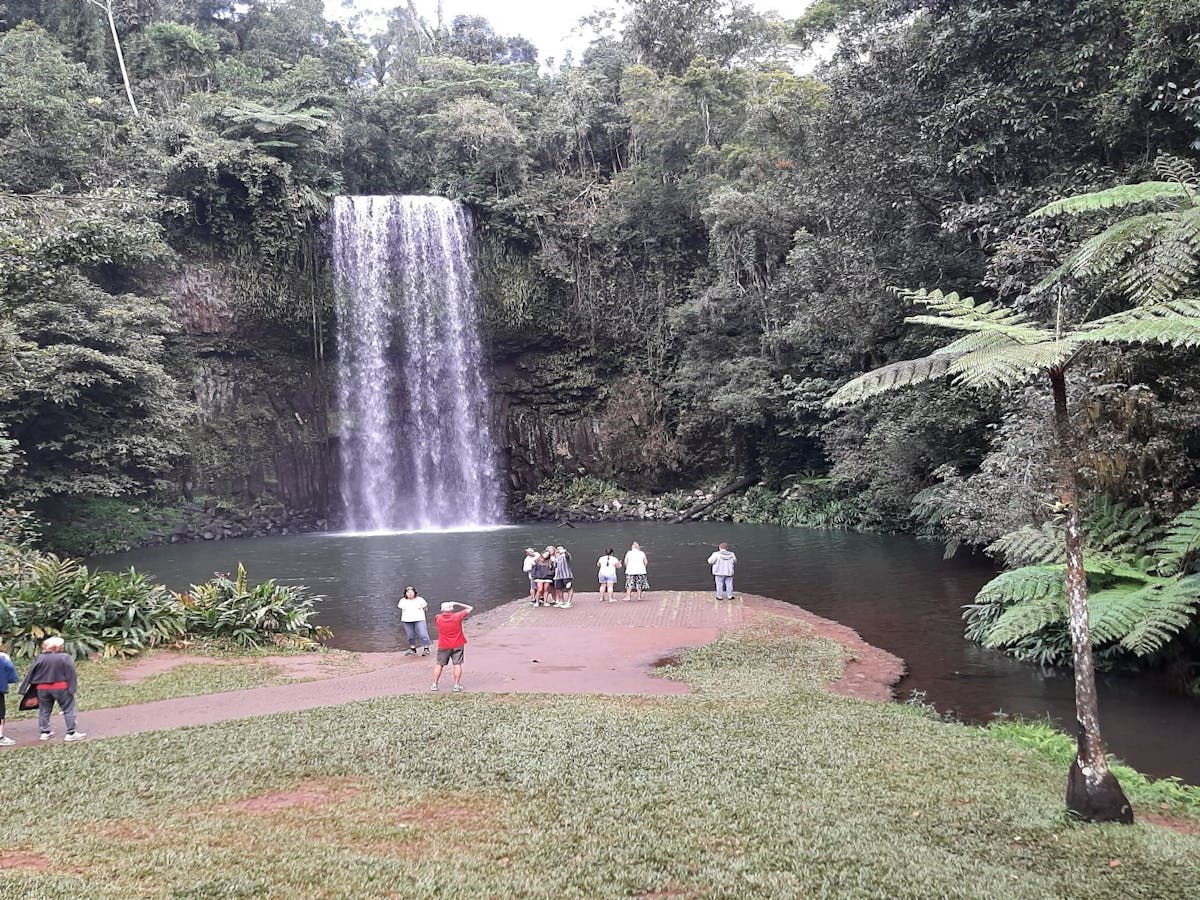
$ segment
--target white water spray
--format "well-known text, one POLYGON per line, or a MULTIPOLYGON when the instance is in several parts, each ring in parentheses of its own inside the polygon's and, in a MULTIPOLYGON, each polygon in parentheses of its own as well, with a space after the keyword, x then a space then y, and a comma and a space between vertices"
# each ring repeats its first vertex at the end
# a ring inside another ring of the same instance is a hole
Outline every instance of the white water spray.
POLYGON ((464 206, 443 198, 419 196, 347 196, 334 198, 332 252, 336 296, 341 487, 348 531, 366 531, 462 528, 500 523, 502 506, 489 425, 489 402, 482 373, 477 296, 471 252, 471 221, 464 206))

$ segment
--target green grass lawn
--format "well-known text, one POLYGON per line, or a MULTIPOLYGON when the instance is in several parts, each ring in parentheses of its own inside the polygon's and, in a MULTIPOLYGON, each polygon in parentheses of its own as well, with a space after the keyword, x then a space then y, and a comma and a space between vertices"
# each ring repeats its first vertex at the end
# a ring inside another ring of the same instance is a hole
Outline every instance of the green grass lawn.
MULTIPOLYGON (((172 655, 173 650, 154 650, 131 660, 111 659, 77 661, 80 715, 85 715, 87 711, 182 697, 241 690, 308 679, 291 677, 280 667, 263 659, 267 655, 287 655, 288 651, 273 648, 262 651, 188 651, 192 655, 211 656, 215 663, 188 663, 133 681, 121 681, 121 671, 147 657, 172 655)), ((357 671, 356 655, 337 650, 321 650, 320 659, 323 676, 330 677, 357 671)), ((9 694, 10 719, 36 717, 36 711, 23 713, 16 711, 17 694, 14 687, 9 694)), ((29 664, 29 660, 18 660, 17 665, 22 675, 29 664)), ((294 652, 297 657, 309 655, 312 651, 294 652)))
POLYGON ((1085 826, 1066 821, 1061 803, 1065 771, 1038 754, 970 727, 935 721, 913 709, 830 697, 819 686, 840 671, 841 650, 829 642, 742 633, 687 654, 669 673, 694 685, 693 696, 652 698, 443 694, 392 698, 202 728, 8 752, 0 793, 0 866, 19 848, 46 859, 46 872, 0 871, 0 897, 617 897, 806 897, 1155 898, 1200 896, 1200 838, 1149 826, 1085 826))

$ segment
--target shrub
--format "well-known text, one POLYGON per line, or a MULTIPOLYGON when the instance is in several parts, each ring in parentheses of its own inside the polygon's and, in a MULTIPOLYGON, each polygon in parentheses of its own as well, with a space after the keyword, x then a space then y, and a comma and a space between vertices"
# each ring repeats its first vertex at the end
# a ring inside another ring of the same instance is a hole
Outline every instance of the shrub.
POLYGON ((27 657, 35 656, 43 639, 56 634, 64 638, 66 651, 77 658, 97 653, 107 656, 130 656, 160 644, 173 642, 183 634, 184 620, 182 608, 169 591, 146 576, 131 570, 126 573, 93 573, 77 561, 44 554, 0 580, 0 626, 14 656, 27 657))
POLYGON ((256 648, 268 642, 282 647, 309 648, 333 633, 327 627, 313 625, 314 603, 321 598, 308 595, 306 587, 280 585, 271 580, 252 586, 248 585, 244 566, 239 563, 235 580, 219 574, 209 581, 177 596, 185 611, 188 633, 228 640, 242 648, 256 648))

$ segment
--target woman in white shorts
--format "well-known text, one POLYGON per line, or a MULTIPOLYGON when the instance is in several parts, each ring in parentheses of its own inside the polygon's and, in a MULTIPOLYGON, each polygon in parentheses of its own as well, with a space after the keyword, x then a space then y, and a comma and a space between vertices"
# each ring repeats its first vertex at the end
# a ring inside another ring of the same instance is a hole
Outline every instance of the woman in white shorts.
POLYGON ((605 554, 597 560, 600 601, 604 602, 606 590, 609 602, 616 602, 613 592, 613 587, 617 579, 617 569, 623 563, 613 555, 614 551, 610 547, 605 554))

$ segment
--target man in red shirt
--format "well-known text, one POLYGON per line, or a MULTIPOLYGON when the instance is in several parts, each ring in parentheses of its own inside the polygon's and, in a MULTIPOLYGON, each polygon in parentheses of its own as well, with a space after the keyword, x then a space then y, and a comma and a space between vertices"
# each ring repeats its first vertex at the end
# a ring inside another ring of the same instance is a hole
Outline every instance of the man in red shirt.
POLYGON ((473 607, 467 604, 452 602, 443 602, 441 606, 441 612, 435 619, 438 635, 437 662, 434 669, 431 691, 437 691, 439 682, 443 669, 447 663, 453 663, 453 692, 461 692, 462 665, 465 645, 467 641, 462 626, 463 620, 473 611, 473 607), (455 608, 461 610, 455 613, 455 608))

